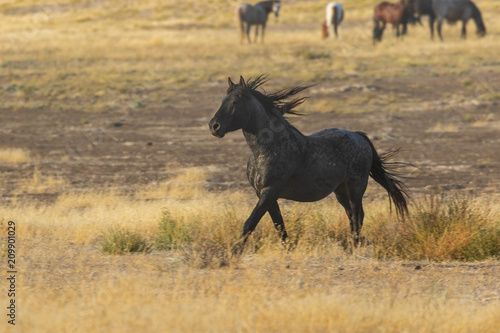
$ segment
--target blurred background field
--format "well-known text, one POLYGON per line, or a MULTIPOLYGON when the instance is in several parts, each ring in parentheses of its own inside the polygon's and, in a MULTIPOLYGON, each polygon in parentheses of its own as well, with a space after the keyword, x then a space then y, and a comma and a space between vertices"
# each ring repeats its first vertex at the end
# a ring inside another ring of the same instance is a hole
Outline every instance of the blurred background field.
POLYGON ((248 332, 290 331, 303 332, 496 332, 499 323, 500 179, 500 122, 499 1, 477 0, 488 32, 484 38, 476 37, 474 23, 469 21, 467 40, 460 39, 460 25, 443 25, 444 42, 431 41, 426 17, 399 41, 389 27, 382 42, 373 46, 371 15, 376 1, 357 0, 344 3, 346 13, 341 40, 322 40, 320 28, 327 1, 284 1, 278 20, 270 15, 264 44, 240 44, 235 15, 236 1, 30 1, 0 1, 0 183, 1 267, 4 272, 7 220, 18 222, 19 269, 19 332, 237 331, 248 332), (211 136, 206 124, 224 97, 227 77, 254 77, 267 72, 271 79, 263 88, 268 92, 297 85, 316 84, 303 94, 310 98, 298 109, 308 115, 291 119, 293 124, 306 135, 329 126, 367 132, 379 151, 402 147, 397 160, 411 164, 405 171, 412 198, 408 220, 399 220, 390 212, 387 196, 377 184, 371 183, 365 196, 366 218, 363 231, 369 243, 364 248, 350 248, 347 217, 333 197, 314 204, 283 203, 283 214, 291 235, 290 250, 283 249, 267 215, 261 222, 241 260, 230 259, 229 250, 256 201, 244 174, 249 151, 240 132, 219 140, 211 136))

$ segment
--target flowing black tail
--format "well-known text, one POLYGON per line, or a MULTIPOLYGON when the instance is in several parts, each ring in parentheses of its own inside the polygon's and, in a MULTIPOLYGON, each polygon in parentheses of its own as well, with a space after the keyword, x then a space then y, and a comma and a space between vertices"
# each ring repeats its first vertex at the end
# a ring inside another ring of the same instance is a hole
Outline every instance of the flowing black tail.
POLYGON ((389 196, 396 208, 397 213, 401 216, 408 214, 407 202, 407 198, 409 198, 405 184, 396 177, 400 176, 397 169, 403 165, 403 164, 396 162, 388 162, 393 156, 397 154, 399 150, 389 151, 379 155, 376 150, 373 144, 364 132, 356 132, 359 134, 370 144, 372 151, 373 158, 371 171, 370 172, 370 176, 388 192, 389 196))

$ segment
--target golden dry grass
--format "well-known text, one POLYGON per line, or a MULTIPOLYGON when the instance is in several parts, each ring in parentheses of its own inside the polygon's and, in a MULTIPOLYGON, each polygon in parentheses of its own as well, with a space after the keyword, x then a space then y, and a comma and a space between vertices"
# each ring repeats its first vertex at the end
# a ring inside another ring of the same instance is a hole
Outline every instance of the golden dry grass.
POLYGON ((46 176, 42 175, 40 171, 35 167, 31 178, 27 178, 20 182, 19 186, 13 193, 17 195, 22 194, 39 194, 55 192, 55 191, 59 192, 68 183, 63 178, 50 175, 51 176, 46 176))
MULTIPOLYGON (((440 263, 426 260, 404 261, 396 258, 379 260, 373 246, 358 248, 351 252, 324 235, 338 228, 347 230, 347 221, 341 208, 329 200, 314 204, 284 204, 283 211, 292 238, 297 237, 297 232, 304 233, 294 249, 287 251, 282 248, 268 218, 263 219, 244 257, 225 261, 227 266, 219 267, 220 257, 207 257, 215 243, 228 245, 237 235, 245 218, 253 207, 248 195, 229 193, 211 194, 199 189, 194 180, 193 187, 201 194, 189 199, 183 198, 186 189, 174 191, 160 200, 142 200, 112 192, 65 194, 52 204, 43 205, 24 201, 0 208, 2 231, 9 219, 16 220, 18 228, 19 306, 18 329, 24 332, 72 331, 83 332, 181 331, 185 332, 210 331, 276 332, 285 330, 295 332, 376 332, 443 332, 494 332, 500 323, 500 298, 498 294, 500 266, 497 260, 484 260, 480 263, 462 263, 445 260, 440 263), (163 250, 119 256, 107 255, 100 249, 103 238, 109 228, 128 230, 152 241, 159 235, 159 223, 165 210, 184 227, 197 228, 206 239, 179 250, 163 250), (318 219, 325 219, 324 225, 318 219)), ((388 217, 387 201, 368 204, 365 228, 367 235, 379 232, 376 227, 383 216, 388 217)), ((487 216, 491 224, 499 223, 500 207, 493 205, 487 216)), ((199 179, 190 171, 178 178, 199 179)), ((485 208, 488 204, 477 198, 476 208, 485 208)))
POLYGON ((1 149, 0 150, 0 163, 11 163, 13 164, 26 163, 31 161, 31 156, 30 152, 24 149, 18 148, 3 148, 1 149))

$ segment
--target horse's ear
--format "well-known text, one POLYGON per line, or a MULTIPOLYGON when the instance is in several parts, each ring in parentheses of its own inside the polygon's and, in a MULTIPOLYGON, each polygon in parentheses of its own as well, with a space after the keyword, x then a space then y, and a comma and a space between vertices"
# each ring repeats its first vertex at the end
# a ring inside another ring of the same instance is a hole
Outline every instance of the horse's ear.
POLYGON ((240 81, 239 83, 241 87, 242 85, 242 88, 247 89, 247 85, 243 77, 240 75, 240 81))
POLYGON ((228 86, 229 88, 233 86, 234 84, 231 79, 232 78, 228 77, 228 86))

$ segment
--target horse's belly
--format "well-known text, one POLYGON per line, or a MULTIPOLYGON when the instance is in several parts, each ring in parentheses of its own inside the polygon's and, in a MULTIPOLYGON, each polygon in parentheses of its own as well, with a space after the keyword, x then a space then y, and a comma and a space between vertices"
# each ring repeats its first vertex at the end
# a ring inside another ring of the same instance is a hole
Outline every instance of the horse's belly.
POLYGON ((279 197, 285 199, 301 202, 314 202, 323 199, 329 195, 334 191, 330 189, 326 191, 317 191, 313 190, 309 191, 306 189, 299 190, 296 188, 292 188, 288 189, 285 189, 279 197))
POLYGON ((331 170, 328 172, 321 172, 317 169, 316 172, 309 172, 298 173, 290 178, 285 188, 280 195, 281 198, 297 201, 306 202, 311 202, 320 200, 326 197, 335 190, 342 180, 342 173, 331 170))

